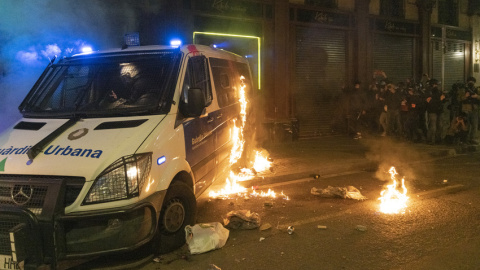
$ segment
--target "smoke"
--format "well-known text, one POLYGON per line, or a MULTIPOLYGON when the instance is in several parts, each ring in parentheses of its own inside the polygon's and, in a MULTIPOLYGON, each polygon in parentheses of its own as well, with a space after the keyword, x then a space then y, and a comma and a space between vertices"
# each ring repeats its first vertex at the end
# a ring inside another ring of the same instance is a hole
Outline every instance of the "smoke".
POLYGON ((379 164, 378 168, 375 175, 378 180, 385 181, 391 181, 390 174, 388 173, 389 169, 393 166, 399 174, 399 177, 404 177, 406 181, 411 183, 428 184, 429 179, 422 179, 421 176, 427 174, 426 172, 431 171, 431 169, 426 163, 422 163, 422 166, 415 166, 415 161, 421 161, 431 158, 428 153, 418 151, 408 143, 395 141, 387 137, 386 137, 381 140, 364 140, 363 142, 367 144, 370 150, 366 153, 366 158, 379 164))
POLYGON ((135 1, 93 0, 76 1, 54 0, 0 0, 0 21, 0 132, 15 123, 21 116, 18 110, 18 106, 49 62, 55 56, 62 57, 81 52, 81 46, 91 46, 95 50, 122 46, 123 34, 137 30, 136 14, 137 10, 133 8, 135 1))

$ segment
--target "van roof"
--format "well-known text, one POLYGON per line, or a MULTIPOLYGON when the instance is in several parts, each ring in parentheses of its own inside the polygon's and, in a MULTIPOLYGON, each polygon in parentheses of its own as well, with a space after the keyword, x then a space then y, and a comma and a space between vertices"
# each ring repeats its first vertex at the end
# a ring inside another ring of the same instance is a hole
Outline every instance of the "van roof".
POLYGON ((196 44, 188 44, 177 47, 162 45, 135 46, 131 46, 126 48, 115 48, 85 53, 73 55, 73 58, 77 57, 88 56, 103 55, 107 54, 111 55, 120 54, 125 54, 139 52, 171 51, 178 50, 186 54, 199 52, 204 54, 210 57, 217 57, 226 58, 237 61, 242 62, 246 62, 245 58, 231 52, 226 51, 208 46, 196 44))

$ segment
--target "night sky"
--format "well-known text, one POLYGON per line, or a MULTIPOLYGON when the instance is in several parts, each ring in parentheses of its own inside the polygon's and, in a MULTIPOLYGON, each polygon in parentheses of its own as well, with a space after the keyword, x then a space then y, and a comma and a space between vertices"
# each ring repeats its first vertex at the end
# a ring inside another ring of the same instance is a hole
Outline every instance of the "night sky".
POLYGON ((78 53, 83 45, 89 45, 95 50, 122 46, 123 34, 135 31, 136 26, 134 11, 131 7, 132 1, 94 0, 84 0, 80 1, 68 0, 0 0, 0 91, 1 95, 0 104, 0 132, 4 130, 19 120, 21 116, 17 108, 53 56, 62 57, 78 53))

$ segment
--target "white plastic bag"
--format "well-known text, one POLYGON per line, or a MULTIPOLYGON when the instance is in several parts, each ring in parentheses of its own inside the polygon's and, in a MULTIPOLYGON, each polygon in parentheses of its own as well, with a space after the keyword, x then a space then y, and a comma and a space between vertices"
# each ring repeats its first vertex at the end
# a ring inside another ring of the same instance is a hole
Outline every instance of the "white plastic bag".
POLYGON ((189 250, 191 254, 198 254, 206 252, 223 247, 227 241, 229 236, 229 230, 223 227, 222 223, 216 222, 211 223, 207 223, 197 224, 193 226, 186 225, 185 229, 186 235, 186 240, 189 250))

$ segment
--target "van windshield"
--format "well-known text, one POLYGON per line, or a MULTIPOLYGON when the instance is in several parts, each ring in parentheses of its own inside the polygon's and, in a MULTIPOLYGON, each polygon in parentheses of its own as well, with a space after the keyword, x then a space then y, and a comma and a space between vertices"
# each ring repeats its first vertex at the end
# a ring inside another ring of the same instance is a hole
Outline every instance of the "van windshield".
POLYGON ((148 114, 155 113, 167 113, 170 108, 179 67, 180 54, 178 51, 144 52, 134 54, 111 54, 84 56, 79 56, 61 60, 56 64, 49 67, 19 107, 24 116, 39 117, 45 116, 54 117, 72 117, 76 116, 89 117, 148 114))

